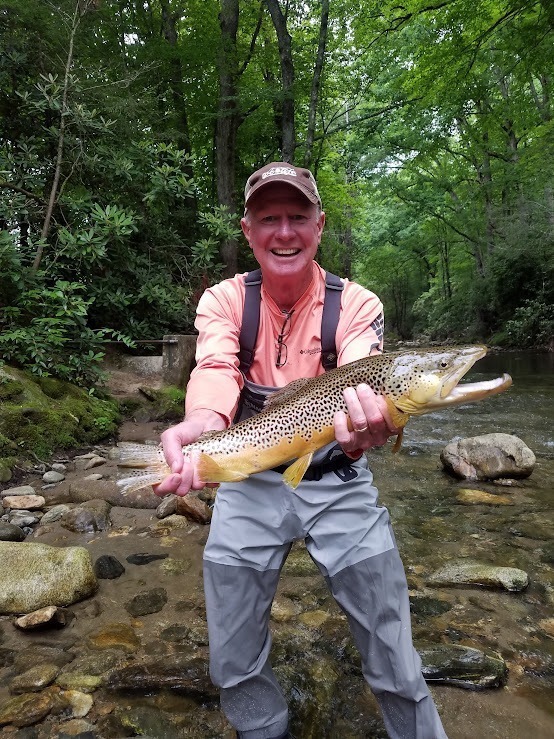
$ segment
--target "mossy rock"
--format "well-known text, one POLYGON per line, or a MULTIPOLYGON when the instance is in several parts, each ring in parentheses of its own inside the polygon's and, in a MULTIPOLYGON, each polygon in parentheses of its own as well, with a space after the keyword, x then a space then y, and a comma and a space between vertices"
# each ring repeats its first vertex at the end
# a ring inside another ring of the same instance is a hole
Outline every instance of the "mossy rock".
POLYGON ((0 377, 0 401, 5 401, 17 398, 19 396, 23 393, 24 387, 23 383, 18 381, 0 377))
POLYGON ((183 390, 174 386, 170 386, 159 389, 152 388, 147 386, 143 386, 139 388, 143 399, 138 406, 128 399, 125 399, 122 411, 127 415, 133 415, 138 411, 143 410, 148 419, 154 421, 181 421, 184 415, 184 402, 185 394, 183 390))
POLYGON ((58 449, 64 449, 95 443, 115 433, 120 419, 119 408, 115 402, 90 395, 86 390, 51 378, 37 378, 22 371, 11 368, 3 368, 1 386, 7 382, 16 383, 20 388, 17 396, 3 402, 0 411, 0 458, 3 468, 13 467, 16 457, 23 459, 35 456, 46 458, 58 449))

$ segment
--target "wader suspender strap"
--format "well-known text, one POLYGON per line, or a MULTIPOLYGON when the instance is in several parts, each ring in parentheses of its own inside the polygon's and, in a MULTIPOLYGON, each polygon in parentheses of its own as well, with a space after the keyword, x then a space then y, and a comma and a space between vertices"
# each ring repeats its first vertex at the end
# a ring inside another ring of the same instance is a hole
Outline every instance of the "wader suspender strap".
POLYGON ((259 317, 261 282, 262 282, 261 269, 258 269, 251 272, 244 278, 245 286, 245 297, 242 322, 239 340, 240 348, 238 356, 240 362, 239 368, 245 375, 253 362, 254 354, 254 349, 259 327, 259 317))
POLYGON ((326 285, 321 327, 321 363, 326 371, 337 367, 336 332, 340 313, 341 295, 344 285, 340 278, 331 273, 326 272, 326 285))
MULTIPOLYGON (((261 270, 257 269, 245 276, 245 298, 241 330, 239 338, 240 348, 239 355, 240 369, 245 375, 252 363, 259 324, 259 314, 261 283, 261 270)), ((341 293, 343 289, 343 284, 340 278, 326 271, 326 286, 321 328, 321 343, 322 347, 321 362, 326 371, 337 366, 337 355, 335 337, 340 313, 341 293)))

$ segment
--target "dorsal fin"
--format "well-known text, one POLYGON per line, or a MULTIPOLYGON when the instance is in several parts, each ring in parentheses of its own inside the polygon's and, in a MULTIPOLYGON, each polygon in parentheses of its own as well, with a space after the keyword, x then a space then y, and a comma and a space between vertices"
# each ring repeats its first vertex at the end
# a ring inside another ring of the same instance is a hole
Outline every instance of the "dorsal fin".
POLYGON ((310 378, 300 378, 275 391, 268 395, 265 401, 263 409, 265 410, 276 407, 282 403, 287 401, 304 388, 306 384, 310 381, 310 378))

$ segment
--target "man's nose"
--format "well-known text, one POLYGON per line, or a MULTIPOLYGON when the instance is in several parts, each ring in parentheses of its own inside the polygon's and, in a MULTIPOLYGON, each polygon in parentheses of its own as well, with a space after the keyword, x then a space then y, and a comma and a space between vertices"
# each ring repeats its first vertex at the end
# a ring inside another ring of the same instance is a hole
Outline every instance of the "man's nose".
POLYGON ((278 237, 282 240, 289 240, 294 237, 294 230, 288 218, 284 218, 280 219, 277 233, 278 237))

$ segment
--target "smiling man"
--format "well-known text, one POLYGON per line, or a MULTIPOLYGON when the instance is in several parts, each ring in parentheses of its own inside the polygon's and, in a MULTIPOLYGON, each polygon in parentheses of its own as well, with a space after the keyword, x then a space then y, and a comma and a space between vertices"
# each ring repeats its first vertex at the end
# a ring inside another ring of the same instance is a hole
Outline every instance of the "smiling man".
MULTIPOLYGON (((210 644, 210 674, 221 693, 221 706, 239 736, 251 739, 283 739, 290 736, 287 704, 269 663, 270 639, 269 619, 280 571, 293 543, 302 539, 347 617, 362 660, 363 674, 379 702, 389 736, 395 739, 446 739, 441 722, 420 670, 420 660, 412 645, 407 584, 385 508, 377 504, 378 494, 363 451, 383 444, 396 431, 387 413, 385 401, 364 384, 344 391, 348 415, 341 412, 334 417, 336 442, 318 451, 295 493, 285 486, 279 469, 259 473, 239 483, 223 483, 219 488, 204 557, 204 577, 210 644)), ((198 304, 196 326, 198 330, 197 363, 187 388, 185 420, 161 434, 164 453, 173 473, 157 487, 157 494, 183 494, 202 487, 193 459, 185 462, 181 448, 208 431, 222 429, 261 410, 267 394, 299 378, 314 377, 331 368, 383 350, 383 307, 377 296, 353 282, 328 274, 314 261, 326 221, 316 183, 310 171, 285 163, 270 163, 253 174, 246 184, 242 230, 261 270, 226 280, 206 291, 198 304)))

